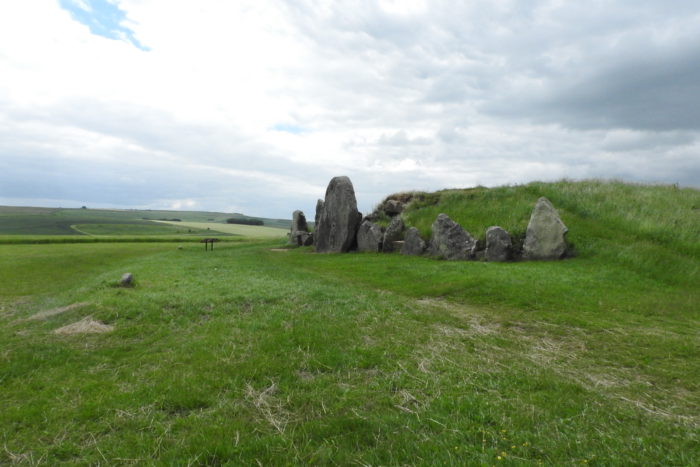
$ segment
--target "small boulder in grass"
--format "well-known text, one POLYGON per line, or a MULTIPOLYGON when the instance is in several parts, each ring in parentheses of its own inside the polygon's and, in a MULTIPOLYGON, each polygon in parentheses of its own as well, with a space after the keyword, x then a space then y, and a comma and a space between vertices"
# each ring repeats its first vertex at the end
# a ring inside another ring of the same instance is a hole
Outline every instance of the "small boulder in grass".
POLYGON ((119 286, 124 287, 133 287, 134 285, 133 273, 126 273, 124 274, 123 274, 119 282, 119 286))

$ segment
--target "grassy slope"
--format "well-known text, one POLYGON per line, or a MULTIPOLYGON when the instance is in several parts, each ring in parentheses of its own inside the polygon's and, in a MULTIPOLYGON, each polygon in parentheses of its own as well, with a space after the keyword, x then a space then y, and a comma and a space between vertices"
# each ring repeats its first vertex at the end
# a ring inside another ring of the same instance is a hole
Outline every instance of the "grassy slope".
MULTIPOLYGON (((562 262, 499 264, 439 261, 395 255, 313 255, 307 248, 277 253, 257 244, 223 244, 207 254, 193 244, 177 251, 174 245, 0 245, 0 405, 0 462, 136 463, 262 464, 497 464, 698 465, 699 453, 700 358, 697 273, 696 238, 659 235, 669 215, 655 213, 656 223, 644 222, 645 215, 631 216, 622 228, 608 223, 585 200, 613 186, 560 184, 513 188, 514 196, 499 198, 515 207, 545 194, 558 206, 579 248, 579 258, 562 262), (111 335, 58 337, 50 331, 88 315, 117 326, 111 335), (26 321, 26 317, 38 311, 85 300, 91 304, 44 320, 26 321), (133 290, 111 286, 127 270, 135 274, 138 284, 133 290), (638 253, 633 260, 616 252, 629 246, 638 253)), ((664 192, 660 196, 694 205, 697 191, 664 192)), ((444 200, 440 208, 477 232, 456 210, 444 200)), ((481 221, 485 227, 497 216, 490 214, 481 221)), ((494 219, 511 230, 517 225, 494 219)), ((416 211, 414 219, 433 215, 416 211)))
MULTIPOLYGON (((34 234, 55 235, 80 235, 70 226, 78 224, 109 224, 154 225, 152 220, 177 218, 184 221, 199 222, 210 222, 220 224, 225 224, 227 218, 233 217, 242 218, 249 218, 241 214, 233 214, 212 212, 186 211, 121 210, 91 209, 41 208, 0 206, 0 235, 30 235, 34 234)), ((289 229, 290 220, 274 219, 263 219, 268 227, 284 228, 289 229)))

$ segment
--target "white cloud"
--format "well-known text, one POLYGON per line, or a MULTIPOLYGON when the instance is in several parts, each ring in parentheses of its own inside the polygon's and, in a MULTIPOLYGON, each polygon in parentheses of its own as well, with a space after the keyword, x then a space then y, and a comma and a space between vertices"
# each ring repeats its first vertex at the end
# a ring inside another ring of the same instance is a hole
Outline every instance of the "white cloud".
POLYGON ((693 2, 677 2, 672 10, 654 2, 473 2, 422 1, 334 2, 220 1, 116 0, 136 40, 150 49, 144 52, 130 43, 96 36, 52 0, 0 4, 0 197, 6 201, 50 198, 124 206, 169 207, 172 200, 191 200, 200 209, 236 209, 253 215, 286 216, 298 207, 310 212, 332 175, 350 175, 365 211, 391 191, 524 182, 536 179, 601 176, 700 185, 699 131, 697 45, 700 41, 700 8, 693 2))

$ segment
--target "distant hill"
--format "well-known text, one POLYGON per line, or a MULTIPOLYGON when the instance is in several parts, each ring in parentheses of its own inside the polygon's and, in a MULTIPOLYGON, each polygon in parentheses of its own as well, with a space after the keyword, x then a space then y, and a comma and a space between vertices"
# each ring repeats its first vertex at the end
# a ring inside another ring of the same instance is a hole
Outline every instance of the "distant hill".
POLYGON ((198 211, 140 210, 127 209, 123 210, 111 209, 19 207, 9 206, 0 206, 0 235, 84 235, 83 228, 76 229, 72 226, 83 226, 91 224, 110 225, 126 225, 137 226, 144 231, 161 229, 164 227, 155 221, 175 221, 226 224, 226 220, 230 218, 249 219, 261 219, 266 227, 282 229, 289 229, 292 220, 279 219, 257 218, 238 213, 229 213, 198 211))

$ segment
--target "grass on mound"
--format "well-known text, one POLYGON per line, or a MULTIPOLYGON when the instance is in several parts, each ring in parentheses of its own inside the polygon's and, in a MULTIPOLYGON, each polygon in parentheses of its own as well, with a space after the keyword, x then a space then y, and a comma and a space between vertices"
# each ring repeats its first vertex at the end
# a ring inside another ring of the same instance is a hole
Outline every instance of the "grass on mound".
POLYGON ((417 227, 424 238, 429 239, 431 225, 439 213, 444 212, 475 236, 483 239, 488 226, 499 225, 516 237, 523 238, 534 203, 543 195, 551 201, 569 229, 568 240, 574 244, 578 256, 584 258, 603 256, 606 264, 621 263, 635 271, 643 272, 656 280, 694 284, 700 283, 700 191, 692 189, 680 189, 675 186, 636 185, 619 182, 590 181, 574 182, 563 181, 556 183, 537 183, 488 189, 482 187, 463 190, 447 190, 426 195, 422 201, 413 202, 402 215, 408 225, 417 227))

